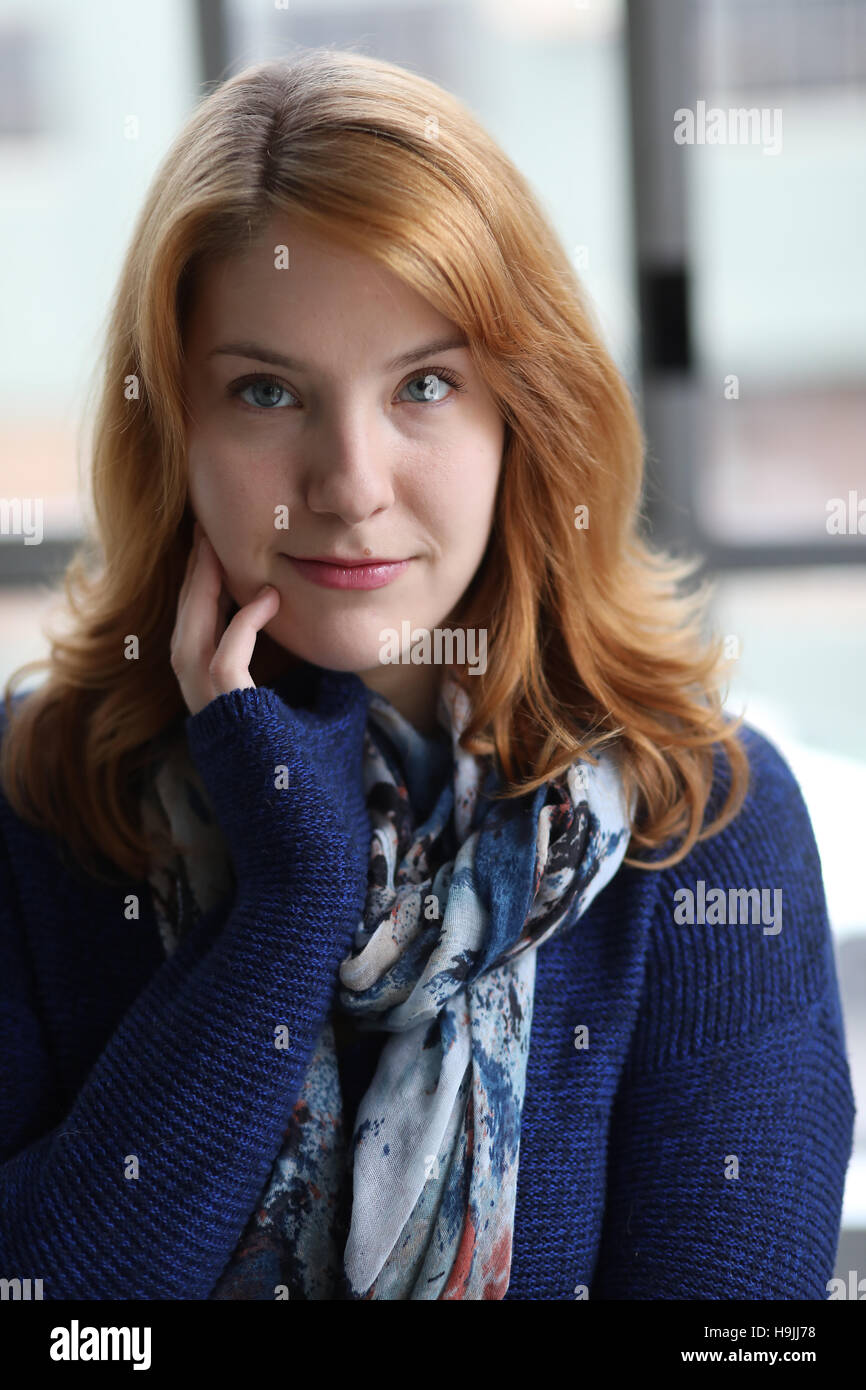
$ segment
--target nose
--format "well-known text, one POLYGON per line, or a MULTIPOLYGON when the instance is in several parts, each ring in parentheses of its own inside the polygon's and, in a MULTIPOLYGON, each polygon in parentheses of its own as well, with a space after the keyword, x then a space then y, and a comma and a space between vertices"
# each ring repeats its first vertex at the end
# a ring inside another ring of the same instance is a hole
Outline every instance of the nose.
POLYGON ((357 524, 376 512, 390 506, 394 500, 392 461, 393 440, 388 444, 384 436, 385 431, 372 420, 369 412, 357 407, 350 413, 346 411, 317 422, 305 439, 305 465, 303 473, 303 490, 305 503, 311 512, 338 516, 347 524, 357 524))

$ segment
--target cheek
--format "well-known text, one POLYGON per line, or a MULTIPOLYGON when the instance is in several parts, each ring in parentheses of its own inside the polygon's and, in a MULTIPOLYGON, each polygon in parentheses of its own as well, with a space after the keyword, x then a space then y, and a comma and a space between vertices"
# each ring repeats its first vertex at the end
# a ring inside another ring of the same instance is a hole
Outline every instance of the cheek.
POLYGON ((455 542, 467 556, 475 552, 480 555, 484 550, 494 518, 497 490, 501 467, 499 458, 488 449, 476 450, 464 459, 460 474, 449 485, 447 525, 455 542))
POLYGON ((229 525, 234 533, 261 522, 262 505, 270 496, 269 472, 266 461, 259 457, 253 459, 248 448, 239 447, 216 431, 199 431, 188 436, 187 451, 189 491, 193 506, 206 528, 209 522, 215 533, 229 525))
POLYGON ((482 547, 486 542, 486 532, 492 522, 504 446, 504 425, 498 418, 481 426, 477 424, 471 429, 455 430, 447 442, 427 449, 406 476, 411 488, 411 506, 434 527, 471 548, 474 539, 481 535, 482 547))
POLYGON ((190 429, 187 433, 187 462, 189 490, 193 505, 204 524, 219 508, 224 497, 226 486, 231 477, 229 451, 206 431, 190 429))

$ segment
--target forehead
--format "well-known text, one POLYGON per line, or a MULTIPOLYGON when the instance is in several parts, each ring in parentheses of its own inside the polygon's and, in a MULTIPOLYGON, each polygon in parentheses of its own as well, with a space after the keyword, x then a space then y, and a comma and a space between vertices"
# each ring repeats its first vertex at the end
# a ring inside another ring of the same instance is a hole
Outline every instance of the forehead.
POLYGON ((409 336, 431 336, 454 325, 413 288, 375 259, 284 219, 273 219, 263 234, 240 253, 203 265, 196 280, 188 324, 190 347, 205 350, 223 338, 261 340, 263 335, 274 348, 326 347, 331 339, 399 350, 409 336))

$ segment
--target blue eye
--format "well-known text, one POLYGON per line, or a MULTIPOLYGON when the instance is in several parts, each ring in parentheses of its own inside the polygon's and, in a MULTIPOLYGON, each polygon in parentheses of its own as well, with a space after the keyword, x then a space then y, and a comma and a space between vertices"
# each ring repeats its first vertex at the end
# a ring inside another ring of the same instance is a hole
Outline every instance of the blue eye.
POLYGON ((455 390, 459 391, 465 389, 462 380, 453 370, 445 368, 432 368, 427 368, 407 380, 402 389, 421 383, 421 392, 419 396, 415 397, 413 403, 423 403, 429 401, 436 403, 447 398, 447 393, 440 392, 437 382, 445 382, 455 390))
MULTIPOLYGON (((230 386, 229 393, 233 397, 238 396, 244 399, 244 392, 264 387, 277 395, 281 392, 291 395, 287 388, 275 378, 262 375, 258 375, 244 378, 230 386)), ((245 400, 245 404, 257 409, 268 410, 276 409, 277 403, 273 398, 263 400, 245 400)))

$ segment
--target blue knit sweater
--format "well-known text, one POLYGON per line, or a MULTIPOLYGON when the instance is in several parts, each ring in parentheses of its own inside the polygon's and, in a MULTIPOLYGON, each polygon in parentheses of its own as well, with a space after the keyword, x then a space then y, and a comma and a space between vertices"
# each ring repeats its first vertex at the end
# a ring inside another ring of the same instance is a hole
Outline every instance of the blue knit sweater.
MULTIPOLYGON (((810 819, 790 768, 765 736, 745 726, 753 785, 736 821, 669 870, 621 869, 573 927, 540 947, 521 1139, 509 1299, 824 1299, 833 1270, 855 1111, 821 871, 810 819), (781 890, 781 931, 741 917, 724 925, 682 922, 682 888, 708 894, 712 888, 781 890)), ((258 1198, 296 1099, 313 1046, 332 1002, 358 904, 302 895, 289 931, 279 893, 246 893, 203 919, 166 961, 146 883, 107 886, 78 872, 61 846, 20 820, 0 794, 0 1277, 42 1279, 45 1299, 208 1299, 258 1198), (290 1050, 272 1047, 274 1023, 288 1024, 290 1050)), ((271 692, 260 689, 222 695, 185 724, 198 767, 220 768, 210 780, 218 816, 236 814, 258 720, 267 716, 271 692)), ((340 1057, 352 1111, 375 1063, 375 1049, 353 1052, 344 1040, 340 1057)), ((251 846, 267 839, 266 806, 242 806, 251 846)), ((727 765, 719 754, 710 814, 725 796, 727 765)))

